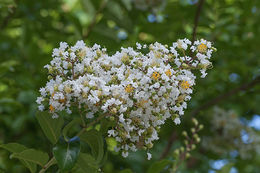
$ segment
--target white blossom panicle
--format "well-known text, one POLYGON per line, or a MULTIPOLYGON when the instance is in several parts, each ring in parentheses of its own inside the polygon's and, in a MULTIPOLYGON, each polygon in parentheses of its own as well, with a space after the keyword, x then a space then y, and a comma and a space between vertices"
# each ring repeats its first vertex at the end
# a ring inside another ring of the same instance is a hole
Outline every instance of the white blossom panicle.
MULTIPOLYGON (((87 47, 83 41, 78 41, 73 47, 64 42, 60 42, 60 47, 53 50, 53 58, 49 65, 44 66, 49 70, 48 82, 45 87, 40 89, 41 96, 37 98, 38 107, 40 111, 48 110, 56 118, 61 111, 65 111, 69 114, 76 108, 80 109, 88 119, 96 118, 99 114, 105 114, 108 119, 115 121, 116 126, 108 131, 108 136, 115 138, 117 145, 116 149, 121 152, 124 157, 128 157, 128 151, 137 151, 137 149, 148 149, 152 147, 154 141, 159 139, 158 132, 168 118, 172 118, 176 125, 181 123, 180 116, 184 114, 184 111, 187 107, 187 103, 191 98, 196 77, 192 71, 199 70, 204 78, 207 75, 206 70, 212 66, 210 60, 213 50, 215 50, 210 42, 202 39, 193 43, 187 39, 182 39, 172 44, 171 47, 157 43, 146 45, 136 44, 137 49, 129 47, 124 48, 112 55, 107 54, 106 49, 96 44, 92 47, 87 47)), ((151 157, 150 153, 147 153, 149 160, 151 157)))

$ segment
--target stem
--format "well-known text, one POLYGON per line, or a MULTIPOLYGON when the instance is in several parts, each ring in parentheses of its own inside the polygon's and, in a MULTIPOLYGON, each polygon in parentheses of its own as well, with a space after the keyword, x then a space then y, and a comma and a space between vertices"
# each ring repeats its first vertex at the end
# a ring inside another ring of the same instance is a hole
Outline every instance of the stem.
POLYGON ((200 0, 198 4, 197 10, 196 13, 194 20, 194 26, 192 36, 192 43, 195 41, 196 37, 198 24, 200 16, 201 11, 204 1, 205 0, 200 0))
POLYGON ((45 163, 47 164, 43 166, 43 168, 38 172, 40 173, 44 173, 49 167, 53 165, 56 161, 54 157, 52 157, 51 160, 50 159, 48 163, 45 163))

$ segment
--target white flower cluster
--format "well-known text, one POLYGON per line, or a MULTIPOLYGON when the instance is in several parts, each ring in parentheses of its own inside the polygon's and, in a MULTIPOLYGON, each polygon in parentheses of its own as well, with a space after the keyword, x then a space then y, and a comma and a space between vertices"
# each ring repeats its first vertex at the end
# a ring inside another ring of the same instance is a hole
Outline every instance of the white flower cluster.
MULTIPOLYGON (((176 124, 180 123, 180 115, 184 115, 184 111, 187 107, 187 101, 191 99, 192 88, 195 84, 195 76, 192 71, 198 69, 202 72, 202 77, 206 76, 206 69, 211 66, 210 59, 212 53, 215 48, 211 47, 211 43, 205 40, 196 41, 193 45, 187 38, 173 43, 171 47, 165 46, 159 43, 150 44, 150 46, 137 44, 137 49, 130 48, 121 48, 121 50, 110 56, 106 53, 106 49, 95 44, 93 47, 87 47, 83 41, 79 41, 73 46, 69 47, 67 43, 61 42, 59 48, 53 50, 53 59, 50 64, 45 66, 49 71, 49 80, 44 88, 40 89, 41 96, 37 98, 37 102, 41 111, 46 110, 52 113, 56 117, 60 111, 66 110, 70 114, 74 106, 83 110, 87 118, 95 118, 99 113, 106 114, 107 118, 116 122, 116 126, 107 132, 109 137, 114 137, 118 144, 116 148, 117 151, 122 151, 122 155, 126 157, 129 150, 134 151, 141 148, 148 149, 152 147, 154 140, 158 140, 158 132, 161 126, 171 116, 176 124), (189 53, 194 54, 194 56, 188 56, 189 53)), ((151 158, 150 153, 147 157, 151 158)))
POLYGON ((217 107, 215 107, 211 113, 210 119, 211 119, 210 123, 211 129, 211 134, 203 137, 202 141, 202 145, 205 149, 213 152, 219 154, 225 155, 230 152, 232 157, 232 153, 237 152, 236 154, 243 159, 252 159, 256 153, 258 156, 260 153, 260 138, 256 131, 251 127, 241 122, 241 118, 239 116, 235 111, 231 110, 227 110, 217 107))

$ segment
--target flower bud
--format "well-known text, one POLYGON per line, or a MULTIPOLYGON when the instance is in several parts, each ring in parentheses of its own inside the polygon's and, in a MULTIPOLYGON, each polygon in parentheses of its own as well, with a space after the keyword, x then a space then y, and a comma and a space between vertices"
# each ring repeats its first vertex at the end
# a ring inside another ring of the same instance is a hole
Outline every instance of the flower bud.
POLYGON ((186 131, 183 131, 182 134, 183 136, 187 137, 188 135, 186 131))
POLYGON ((192 121, 196 127, 198 124, 198 120, 194 118, 192 118, 192 121))

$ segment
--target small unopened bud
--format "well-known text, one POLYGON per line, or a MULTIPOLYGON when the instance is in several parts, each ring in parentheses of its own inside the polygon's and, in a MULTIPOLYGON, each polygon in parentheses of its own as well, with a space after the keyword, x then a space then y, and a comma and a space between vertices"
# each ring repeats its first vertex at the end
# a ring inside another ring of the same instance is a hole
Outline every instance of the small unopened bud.
POLYGON ((184 150, 184 147, 181 147, 180 150, 182 152, 184 152, 185 148, 184 150))
POLYGON ((196 138, 195 139, 198 144, 201 140, 200 137, 198 137, 196 138))
POLYGON ((147 148, 149 148, 149 149, 153 147, 153 145, 154 144, 151 143, 147 144, 147 148))
POLYGON ((196 129, 195 131, 195 128, 191 128, 191 132, 194 133, 195 133, 196 129))
POLYGON ((192 144, 191 147, 192 150, 196 149, 196 145, 194 144, 192 144))
POLYGON ((196 127, 198 124, 198 120, 194 118, 192 118, 192 121, 196 127))
POLYGON ((185 157, 188 158, 191 156, 190 153, 186 153, 185 157))
POLYGON ((182 66, 184 68, 190 68, 188 67, 190 66, 185 63, 183 63, 182 66))
POLYGON ((188 145, 188 141, 186 140, 184 140, 184 144, 187 146, 188 145))
POLYGON ((117 109, 116 108, 112 108, 111 113, 116 114, 117 113, 117 109))
POLYGON ((48 77, 48 80, 54 79, 53 78, 50 74, 48 77))
POLYGON ((109 116, 109 118, 112 122, 113 121, 116 119, 112 116, 109 116))
POLYGON ((199 130, 202 130, 204 127, 204 125, 200 124, 199 126, 199 130))
POLYGON ((174 152, 174 154, 178 156, 180 153, 179 149, 176 149, 174 152))
POLYGON ((186 131, 183 131, 182 134, 183 136, 187 137, 188 135, 186 131))
POLYGON ((72 63, 69 62, 68 65, 68 69, 72 69, 72 63))
POLYGON ((49 74, 53 74, 54 73, 54 69, 55 68, 51 67, 48 69, 49 73, 49 74))

